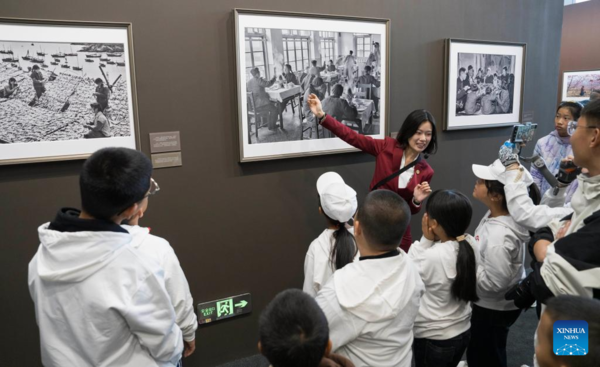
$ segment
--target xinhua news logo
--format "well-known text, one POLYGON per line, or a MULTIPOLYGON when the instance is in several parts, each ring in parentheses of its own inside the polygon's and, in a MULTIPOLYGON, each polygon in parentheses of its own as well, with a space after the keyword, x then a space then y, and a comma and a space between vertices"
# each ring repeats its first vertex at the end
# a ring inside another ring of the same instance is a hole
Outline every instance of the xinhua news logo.
POLYGON ((588 324, 586 321, 578 320, 571 320, 567 321, 555 321, 553 328, 553 349, 555 355, 566 356, 578 356, 587 355, 588 351, 588 324))

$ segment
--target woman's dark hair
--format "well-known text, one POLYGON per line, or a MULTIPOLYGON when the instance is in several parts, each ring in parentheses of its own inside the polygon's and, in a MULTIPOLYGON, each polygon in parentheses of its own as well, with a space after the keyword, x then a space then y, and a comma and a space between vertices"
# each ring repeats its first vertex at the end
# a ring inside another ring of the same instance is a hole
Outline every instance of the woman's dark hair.
POLYGON ((16 83, 16 79, 13 77, 12 77, 9 79, 9 83, 13 82, 16 83))
MULTIPOLYGON (((426 212, 431 220, 435 219, 449 237, 454 238, 464 235, 471 221, 472 215, 472 208, 469 199, 463 194, 457 191, 451 190, 437 190, 431 194, 426 203, 426 212)), ((474 251, 472 247, 465 239, 459 242, 459 248, 456 266, 456 277, 451 287, 451 292, 454 298, 467 302, 475 302, 479 300, 476 290, 476 259, 474 251)))
POLYGON ((562 108, 566 108, 569 110, 575 121, 577 121, 580 117, 582 110, 582 105, 577 102, 573 102, 568 101, 564 102, 561 102, 557 108, 556 112, 558 113, 558 111, 562 108))
POLYGON ((430 122, 432 126, 432 133, 431 140, 424 152, 427 154, 434 154, 437 150, 437 133, 435 120, 433 116, 429 111, 423 109, 421 110, 416 110, 412 112, 407 116, 402 125, 400 130, 397 135, 396 139, 403 149, 407 147, 409 139, 414 135, 415 135, 421 124, 425 122, 430 122))
POLYGON ((354 236, 349 232, 344 223, 338 221, 329 217, 322 208, 319 197, 319 206, 330 225, 337 227, 334 233, 334 237, 335 241, 330 253, 330 263, 337 271, 353 261, 357 252, 357 248, 354 236))

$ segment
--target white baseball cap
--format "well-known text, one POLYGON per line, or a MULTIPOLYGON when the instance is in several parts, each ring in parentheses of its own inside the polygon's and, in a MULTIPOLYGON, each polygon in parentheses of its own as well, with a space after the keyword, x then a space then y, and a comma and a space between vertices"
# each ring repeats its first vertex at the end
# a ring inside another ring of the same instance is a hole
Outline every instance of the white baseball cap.
POLYGON ((346 185, 341 176, 334 172, 327 172, 320 176, 317 182, 317 189, 320 199, 321 207, 327 216, 342 223, 349 221, 357 210, 357 194, 350 186, 346 185))
POLYGON ((498 158, 491 165, 487 166, 473 164, 472 169, 475 176, 481 179, 493 181, 494 180, 501 182, 502 184, 506 184, 506 179, 504 174, 505 170, 505 167, 498 158))

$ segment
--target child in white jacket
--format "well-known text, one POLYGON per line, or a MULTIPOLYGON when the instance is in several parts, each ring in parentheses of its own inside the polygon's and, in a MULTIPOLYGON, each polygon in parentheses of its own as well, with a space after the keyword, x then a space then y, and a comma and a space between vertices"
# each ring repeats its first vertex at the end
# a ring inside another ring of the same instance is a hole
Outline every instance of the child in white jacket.
POLYGON ((411 346, 413 337, 413 328, 424 287, 414 263, 399 246, 410 219, 410 210, 407 203, 397 193, 387 190, 375 190, 367 195, 357 213, 354 222, 355 237, 361 255, 360 259, 335 272, 331 280, 319 291, 316 300, 327 318, 334 351, 350 359, 356 366, 399 367, 410 367, 412 358, 411 346))
POLYGON ((183 334, 183 342, 184 346, 183 357, 188 357, 195 351, 195 335, 198 325, 197 318, 194 312, 194 306, 192 297, 187 280, 174 251, 169 242, 162 238, 151 234, 149 228, 139 226, 139 221, 143 216, 148 207, 148 200, 141 204, 139 212, 122 225, 133 237, 131 246, 154 260, 164 271, 165 288, 170 298, 175 311, 176 322, 183 334))
POLYGON ((476 289, 476 276, 477 254, 473 237, 465 233, 471 221, 472 209, 469 199, 462 193, 451 190, 439 190, 432 193, 426 204, 426 212, 422 220, 423 237, 411 246, 408 255, 416 264, 426 289, 415 322, 414 333, 415 337, 413 347, 416 367, 428 366, 445 367, 456 367, 469 343, 470 333, 471 303, 478 300, 476 289))
POLYGON ((351 227, 347 229, 347 223, 355 213, 357 209, 356 193, 350 186, 346 185, 341 176, 334 172, 327 172, 319 177, 317 184, 317 189, 319 196, 319 211, 325 218, 328 226, 319 237, 312 242, 306 255, 304 266, 305 280, 303 290, 314 298, 319 291, 331 277, 335 271, 356 260, 359 256, 351 227))
POLYGON ((521 311, 515 306, 513 301, 507 301, 504 297, 505 293, 524 278, 525 243, 529 238, 529 231, 515 221, 509 213, 504 187, 505 183, 504 165, 498 159, 490 166, 473 165, 473 171, 477 179, 472 196, 483 203, 488 209, 475 231, 475 235, 481 258, 477 271, 479 301, 474 304, 471 322, 471 340, 467 353, 469 366, 507 367, 506 346, 510 326, 518 319, 521 311))
POLYGON ((28 283, 36 314, 40 335, 41 364, 47 367, 75 366, 81 367, 136 366, 153 367, 174 367, 180 359, 183 348, 182 332, 176 323, 176 315, 165 285, 163 269, 151 258, 129 246, 134 237, 121 226, 123 220, 131 218, 158 188, 152 177, 152 163, 142 152, 125 148, 103 148, 91 155, 84 163, 79 180, 82 210, 62 208, 54 220, 39 227, 40 245, 36 254, 29 264, 28 283))

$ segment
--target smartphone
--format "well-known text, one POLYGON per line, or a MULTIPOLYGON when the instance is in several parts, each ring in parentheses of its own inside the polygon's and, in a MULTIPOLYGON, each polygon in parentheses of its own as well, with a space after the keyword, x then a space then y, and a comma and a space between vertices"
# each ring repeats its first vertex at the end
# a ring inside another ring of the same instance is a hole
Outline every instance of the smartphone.
POLYGON ((529 122, 525 124, 517 124, 513 126, 513 130, 510 139, 511 143, 522 143, 522 144, 530 142, 533 138, 537 125, 538 124, 529 122))

